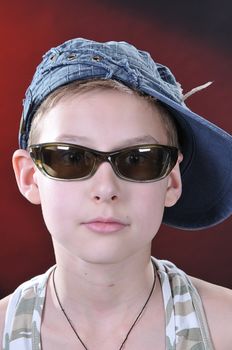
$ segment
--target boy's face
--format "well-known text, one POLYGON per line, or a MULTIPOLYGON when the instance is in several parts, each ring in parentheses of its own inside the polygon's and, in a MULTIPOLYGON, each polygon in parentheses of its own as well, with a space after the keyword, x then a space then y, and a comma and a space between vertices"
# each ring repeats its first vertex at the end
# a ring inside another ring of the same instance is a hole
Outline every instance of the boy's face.
MULTIPOLYGON (((36 169, 33 178, 38 188, 38 194, 46 224, 52 236, 56 250, 70 257, 78 257, 86 261, 98 263, 111 263, 120 261, 134 254, 149 254, 152 239, 157 232, 161 222, 165 205, 170 206, 174 204, 180 195, 181 187, 179 169, 177 164, 168 177, 157 182, 147 183, 138 183, 122 180, 116 176, 109 163, 102 163, 92 178, 78 181, 59 181, 48 178, 36 169), (103 223, 103 218, 114 222, 103 223)), ((63 98, 45 115, 39 143, 59 141, 78 144, 102 151, 110 151, 138 144, 153 143, 168 144, 166 133, 156 108, 143 99, 137 96, 113 90, 93 90, 93 91, 63 98)))

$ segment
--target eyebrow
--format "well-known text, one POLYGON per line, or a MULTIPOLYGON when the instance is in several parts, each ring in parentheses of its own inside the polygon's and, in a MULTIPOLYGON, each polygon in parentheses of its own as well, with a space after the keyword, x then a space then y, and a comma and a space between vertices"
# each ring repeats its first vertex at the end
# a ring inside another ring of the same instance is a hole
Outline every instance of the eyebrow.
POLYGON ((57 142, 65 142, 67 141, 72 142, 76 142, 74 143, 81 141, 82 141, 86 142, 91 140, 89 138, 85 136, 81 136, 80 134, 80 136, 68 134, 61 134, 56 137, 55 137, 54 141, 57 142))
POLYGON ((138 144, 147 144, 145 143, 159 144, 159 143, 153 136, 149 135, 141 135, 143 136, 136 137, 122 141, 124 142, 120 144, 120 148, 121 146, 125 147, 132 146, 138 144))
MULTIPOLYGON (((113 147, 113 151, 118 149, 135 145, 146 144, 160 144, 160 142, 152 136, 150 135, 142 135, 140 136, 131 138, 121 142, 113 147)), ((56 137, 54 141, 57 142, 69 142, 77 144, 87 143, 91 143, 92 139, 86 136, 77 135, 65 134, 61 134, 56 137)))

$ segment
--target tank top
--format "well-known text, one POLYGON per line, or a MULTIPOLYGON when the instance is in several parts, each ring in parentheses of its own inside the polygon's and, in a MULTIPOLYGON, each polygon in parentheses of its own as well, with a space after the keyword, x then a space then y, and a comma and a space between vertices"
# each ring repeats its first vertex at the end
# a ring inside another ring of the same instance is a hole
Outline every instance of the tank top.
MULTIPOLYGON (((169 261, 152 258, 152 262, 157 270, 157 275, 161 283, 166 323, 166 350, 212 350, 214 349, 200 296, 188 276, 169 261)), ((45 273, 35 277, 19 286, 11 296, 6 313, 3 335, 3 350, 42 350, 40 333, 43 308, 45 300, 47 281, 55 266, 53 266, 45 273)))

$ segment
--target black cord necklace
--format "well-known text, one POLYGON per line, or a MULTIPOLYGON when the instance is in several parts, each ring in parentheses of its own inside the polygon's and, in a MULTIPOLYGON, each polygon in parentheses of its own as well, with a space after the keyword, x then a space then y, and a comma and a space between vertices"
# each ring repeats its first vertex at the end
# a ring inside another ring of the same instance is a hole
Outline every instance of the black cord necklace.
MULTIPOLYGON (((119 349, 120 350, 122 350, 129 336, 129 335, 139 319, 142 315, 152 295, 156 285, 157 278, 155 266, 154 269, 154 279, 151 290, 148 297, 141 310, 137 316, 135 320, 131 326, 124 339, 119 349)), ((84 343, 76 330, 73 325, 72 322, 65 311, 59 299, 55 283, 55 273, 56 267, 53 271, 52 282, 53 280, 53 286, 56 298, 62 312, 73 331, 80 342, 85 349, 86 350, 88 350, 87 346, 84 343)))

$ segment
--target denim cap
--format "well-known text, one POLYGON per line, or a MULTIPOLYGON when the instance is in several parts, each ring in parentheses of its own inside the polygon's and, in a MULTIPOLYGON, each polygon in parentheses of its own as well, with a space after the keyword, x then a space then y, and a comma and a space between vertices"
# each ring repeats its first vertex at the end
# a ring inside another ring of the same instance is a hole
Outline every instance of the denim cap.
POLYGON ((77 80, 96 79, 96 78, 117 80, 132 88, 154 97, 163 103, 173 116, 176 122, 179 134, 180 142, 184 158, 181 164, 182 186, 183 186, 181 198, 173 207, 165 208, 163 222, 171 226, 191 230, 203 229, 214 225, 226 219, 232 211, 232 136, 205 119, 191 111, 184 102, 181 86, 167 67, 153 61, 149 53, 137 49, 128 43, 111 41, 102 43, 80 38, 67 41, 59 46, 51 49, 43 56, 43 60, 37 68, 24 100, 22 117, 19 135, 19 143, 21 148, 26 149, 32 119, 36 110, 45 98, 57 88, 77 80))

